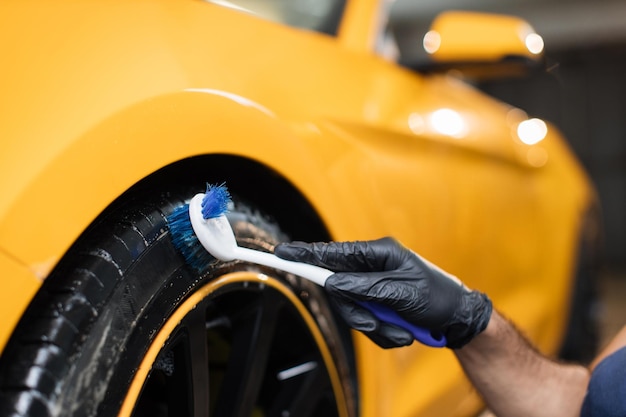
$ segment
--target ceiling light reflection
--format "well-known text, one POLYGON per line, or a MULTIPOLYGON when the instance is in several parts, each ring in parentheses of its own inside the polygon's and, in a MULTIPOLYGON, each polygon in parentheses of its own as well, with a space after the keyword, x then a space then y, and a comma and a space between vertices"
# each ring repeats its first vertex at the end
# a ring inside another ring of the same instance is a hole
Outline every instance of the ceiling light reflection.
POLYGON ((423 47, 427 53, 432 54, 438 51, 441 45, 441 36, 437 31, 431 30, 424 35, 423 42, 423 47))
POLYGON ((457 138, 464 136, 467 132, 467 126, 462 116, 458 112, 451 109, 443 108, 445 109, 440 109, 430 114, 429 120, 431 125, 434 130, 441 134, 457 138))
POLYGON ((254 14, 252 11, 246 8, 240 6, 230 1, 224 0, 204 0, 210 3, 212 3, 221 6, 226 7, 231 9, 248 13, 254 14))
POLYGON ((544 48, 544 42, 541 36, 536 33, 531 33, 526 36, 524 41, 527 48, 531 53, 537 55, 542 53, 544 48))
POLYGON ((533 145, 540 142, 546 137, 548 130, 546 123, 542 120, 537 118, 533 118, 524 121, 519 124, 517 128, 517 134, 520 140, 524 143, 528 145, 533 145))

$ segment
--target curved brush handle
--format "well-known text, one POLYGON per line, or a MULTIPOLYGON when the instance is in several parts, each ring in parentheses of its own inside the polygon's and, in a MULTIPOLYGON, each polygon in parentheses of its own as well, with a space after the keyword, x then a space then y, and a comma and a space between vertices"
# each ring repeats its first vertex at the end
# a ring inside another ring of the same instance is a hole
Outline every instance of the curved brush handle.
MULTIPOLYGON (((305 263, 291 261, 280 258, 275 255, 242 247, 236 247, 233 256, 237 259, 262 265, 298 275, 319 285, 324 287, 327 278, 335 272, 326 269, 305 263)), ((371 302, 359 302, 359 304, 365 308, 381 321, 395 325, 411 333, 416 340, 423 344, 433 347, 444 347, 446 344, 446 338, 441 334, 435 334, 429 330, 414 325, 403 319, 392 309, 379 303, 371 302)))
POLYGON ((407 321, 401 317, 392 309, 382 304, 369 301, 363 301, 358 303, 365 308, 381 321, 384 322, 395 325, 411 333, 416 340, 425 345, 433 347, 443 347, 446 345, 447 341, 444 335, 438 332, 433 332, 427 329, 415 325, 407 321))
POLYGON ((233 256, 237 259, 262 265, 297 275, 324 287, 327 278, 335 272, 314 265, 282 259, 273 254, 236 246, 233 256))

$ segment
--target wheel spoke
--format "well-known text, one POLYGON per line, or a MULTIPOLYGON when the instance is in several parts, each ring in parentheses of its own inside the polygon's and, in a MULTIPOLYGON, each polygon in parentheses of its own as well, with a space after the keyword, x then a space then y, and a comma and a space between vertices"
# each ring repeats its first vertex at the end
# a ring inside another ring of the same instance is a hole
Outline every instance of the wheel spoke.
MULTIPOLYGON (((278 378, 283 386, 273 405, 268 417, 296 416, 305 417, 315 414, 317 404, 329 390, 329 384, 323 368, 321 364, 313 361, 301 364, 302 372, 284 379, 283 380, 279 374, 278 378)), ((295 367, 291 369, 296 369, 299 367, 295 367)))
POLYGON ((283 301, 271 291, 263 291, 254 309, 248 309, 246 313, 236 318, 237 322, 233 335, 231 357, 216 409, 216 416, 221 417, 231 416, 240 417, 250 416, 254 408, 265 374, 279 312, 283 301))
POLYGON ((188 347, 190 362, 190 376, 193 413, 193 417, 208 417, 209 413, 209 373, 207 340, 205 324, 205 316, 204 309, 198 307, 190 314, 186 320, 186 324, 188 333, 188 347))

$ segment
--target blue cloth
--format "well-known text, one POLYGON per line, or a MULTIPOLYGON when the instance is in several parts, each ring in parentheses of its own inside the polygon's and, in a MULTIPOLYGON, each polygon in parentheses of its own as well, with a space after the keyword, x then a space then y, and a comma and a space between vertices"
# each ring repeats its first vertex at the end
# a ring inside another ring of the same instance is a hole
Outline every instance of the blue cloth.
POLYGON ((601 361, 596 367, 592 373, 586 396, 584 400, 581 412, 581 417, 626 417, 626 347, 623 347, 601 361))

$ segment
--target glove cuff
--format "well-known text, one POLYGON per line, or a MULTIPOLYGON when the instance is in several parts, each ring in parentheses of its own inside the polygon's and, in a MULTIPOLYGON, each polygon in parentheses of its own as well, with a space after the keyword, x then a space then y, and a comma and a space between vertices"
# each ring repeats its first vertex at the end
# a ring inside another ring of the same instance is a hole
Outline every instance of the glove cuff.
POLYGON ((446 328, 445 334, 447 341, 447 347, 453 349, 458 349, 470 342, 473 338, 486 329, 492 314, 492 302, 486 294, 476 291, 472 291, 463 295, 462 302, 453 319, 446 328))

